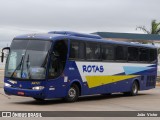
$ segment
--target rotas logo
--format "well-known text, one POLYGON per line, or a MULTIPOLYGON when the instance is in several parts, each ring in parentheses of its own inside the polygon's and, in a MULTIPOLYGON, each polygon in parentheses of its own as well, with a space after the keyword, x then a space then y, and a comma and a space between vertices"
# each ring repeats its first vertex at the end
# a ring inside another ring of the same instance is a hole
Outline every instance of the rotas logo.
POLYGON ((89 72, 87 73, 94 72, 96 73, 97 72, 103 72, 104 70, 103 66, 101 65, 102 66, 94 65, 83 65, 82 68, 83 68, 83 72, 89 72))

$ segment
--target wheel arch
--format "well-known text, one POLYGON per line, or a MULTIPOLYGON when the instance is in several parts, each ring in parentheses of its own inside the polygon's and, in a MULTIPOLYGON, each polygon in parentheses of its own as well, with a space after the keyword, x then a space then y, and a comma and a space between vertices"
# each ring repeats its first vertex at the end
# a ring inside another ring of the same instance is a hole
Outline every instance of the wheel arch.
POLYGON ((82 86, 80 82, 81 81, 75 80, 71 82, 70 87, 74 84, 78 86, 79 90, 79 96, 81 96, 82 88, 82 86))
POLYGON ((140 90, 141 86, 140 87, 140 82, 138 78, 134 78, 136 79, 133 79, 132 84, 135 82, 137 82, 138 86, 138 90, 140 90))

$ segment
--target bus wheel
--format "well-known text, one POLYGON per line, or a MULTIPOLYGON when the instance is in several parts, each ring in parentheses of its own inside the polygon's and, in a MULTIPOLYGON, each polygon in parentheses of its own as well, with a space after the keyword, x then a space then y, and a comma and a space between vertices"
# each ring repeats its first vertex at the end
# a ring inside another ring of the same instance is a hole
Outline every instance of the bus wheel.
POLYGON ((137 81, 134 81, 132 85, 132 88, 130 94, 132 96, 136 96, 138 93, 138 85, 137 81))
POLYGON ((32 98, 35 99, 37 101, 44 101, 44 99, 38 98, 32 98))
POLYGON ((69 102, 74 102, 78 99, 79 95, 79 89, 77 85, 73 84, 68 91, 67 96, 65 98, 66 101, 69 102))

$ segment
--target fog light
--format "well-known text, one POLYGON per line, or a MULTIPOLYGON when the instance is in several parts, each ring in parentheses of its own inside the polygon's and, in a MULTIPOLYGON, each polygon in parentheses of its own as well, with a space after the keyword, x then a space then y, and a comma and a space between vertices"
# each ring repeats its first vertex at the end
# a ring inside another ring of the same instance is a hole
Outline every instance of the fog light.
POLYGON ((7 83, 4 83, 4 86, 7 87, 11 87, 11 85, 7 83))
POLYGON ((36 86, 31 88, 34 90, 40 90, 44 89, 44 86, 36 86))

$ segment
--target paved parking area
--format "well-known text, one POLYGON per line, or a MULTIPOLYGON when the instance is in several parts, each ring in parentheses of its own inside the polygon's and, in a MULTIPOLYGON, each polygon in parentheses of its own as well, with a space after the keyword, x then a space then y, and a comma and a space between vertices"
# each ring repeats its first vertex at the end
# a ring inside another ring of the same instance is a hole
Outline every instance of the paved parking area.
POLYGON ((125 96, 122 94, 114 94, 111 96, 102 96, 100 95, 83 97, 79 98, 78 102, 72 103, 66 103, 62 100, 60 99, 50 100, 42 102, 38 102, 31 98, 26 97, 12 96, 5 96, 2 88, 0 88, 0 110, 6 111, 10 110, 9 111, 13 110, 14 111, 24 111, 22 110, 29 111, 31 110, 36 111, 84 111, 148 111, 160 111, 160 87, 158 87, 155 89, 145 91, 141 91, 138 96, 133 96, 135 97, 129 96, 125 96))
POLYGON ((4 74, 4 70, 1 70, 0 68, 0 87, 4 86, 3 85, 4 74))

